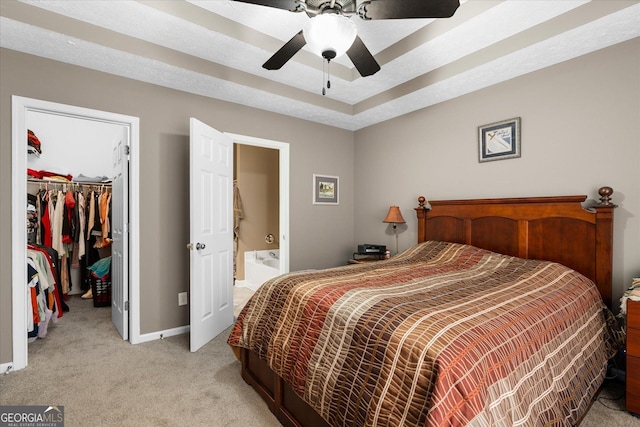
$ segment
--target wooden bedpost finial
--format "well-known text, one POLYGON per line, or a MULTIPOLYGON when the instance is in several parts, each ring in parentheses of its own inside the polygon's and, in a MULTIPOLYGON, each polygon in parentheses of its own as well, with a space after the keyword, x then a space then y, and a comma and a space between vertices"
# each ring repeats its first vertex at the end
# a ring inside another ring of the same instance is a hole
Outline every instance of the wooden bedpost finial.
POLYGON ((419 208, 425 209, 425 204, 426 198, 423 196, 419 196, 418 199, 419 204, 419 208))
POLYGON ((598 192, 600 196, 600 201, 599 205, 602 206, 608 206, 613 205, 611 202, 611 196, 614 192, 612 188, 607 186, 603 187, 601 187, 598 191, 598 192))

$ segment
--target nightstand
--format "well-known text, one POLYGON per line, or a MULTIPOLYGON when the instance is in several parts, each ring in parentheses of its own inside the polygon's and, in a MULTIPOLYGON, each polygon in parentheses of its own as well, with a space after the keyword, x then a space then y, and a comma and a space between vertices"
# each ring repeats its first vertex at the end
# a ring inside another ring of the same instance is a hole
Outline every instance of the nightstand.
POLYGON ((355 253, 354 252, 353 257, 353 258, 348 260, 348 264, 355 264, 368 263, 373 262, 382 261, 389 258, 385 258, 384 254, 377 255, 366 255, 355 253))
POLYGON ((626 410, 635 414, 640 414, 640 301, 627 300, 627 318, 626 341, 626 410))

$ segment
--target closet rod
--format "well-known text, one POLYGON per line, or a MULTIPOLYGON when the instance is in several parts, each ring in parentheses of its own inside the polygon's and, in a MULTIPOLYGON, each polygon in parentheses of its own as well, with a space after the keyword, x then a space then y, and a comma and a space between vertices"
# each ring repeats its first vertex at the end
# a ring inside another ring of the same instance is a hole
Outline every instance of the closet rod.
POLYGON ((70 186, 79 186, 88 187, 103 188, 108 187, 109 189, 112 185, 112 182, 97 183, 83 182, 69 181, 43 180, 35 178, 28 178, 27 181, 29 183, 42 185, 43 184, 47 185, 70 186))

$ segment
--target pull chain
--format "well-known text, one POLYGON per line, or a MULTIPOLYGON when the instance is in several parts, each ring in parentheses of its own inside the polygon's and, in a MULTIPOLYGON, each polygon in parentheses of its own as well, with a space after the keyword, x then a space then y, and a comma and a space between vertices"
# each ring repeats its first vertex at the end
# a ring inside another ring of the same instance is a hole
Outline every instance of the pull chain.
POLYGON ((324 87, 325 73, 325 62, 323 59, 322 63, 323 67, 322 80, 322 95, 325 96, 326 94, 325 85, 324 87))
MULTIPOLYGON (((330 75, 330 60, 328 59, 326 60, 327 68, 327 72, 326 89, 330 89, 331 88, 330 75)), ((325 96, 326 92, 324 84, 325 74, 325 64, 323 60, 323 74, 322 78, 323 80, 322 95, 325 96)))

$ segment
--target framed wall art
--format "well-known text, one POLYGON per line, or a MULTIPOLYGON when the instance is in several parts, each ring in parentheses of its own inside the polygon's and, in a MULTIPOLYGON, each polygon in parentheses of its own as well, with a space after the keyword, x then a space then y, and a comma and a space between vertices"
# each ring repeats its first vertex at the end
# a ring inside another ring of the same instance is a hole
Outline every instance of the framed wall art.
POLYGON ((521 157, 520 124, 520 117, 510 119, 478 127, 479 137, 479 162, 483 162, 521 157))
POLYGON ((339 177, 326 175, 313 174, 313 204, 338 205, 339 201, 339 177))

